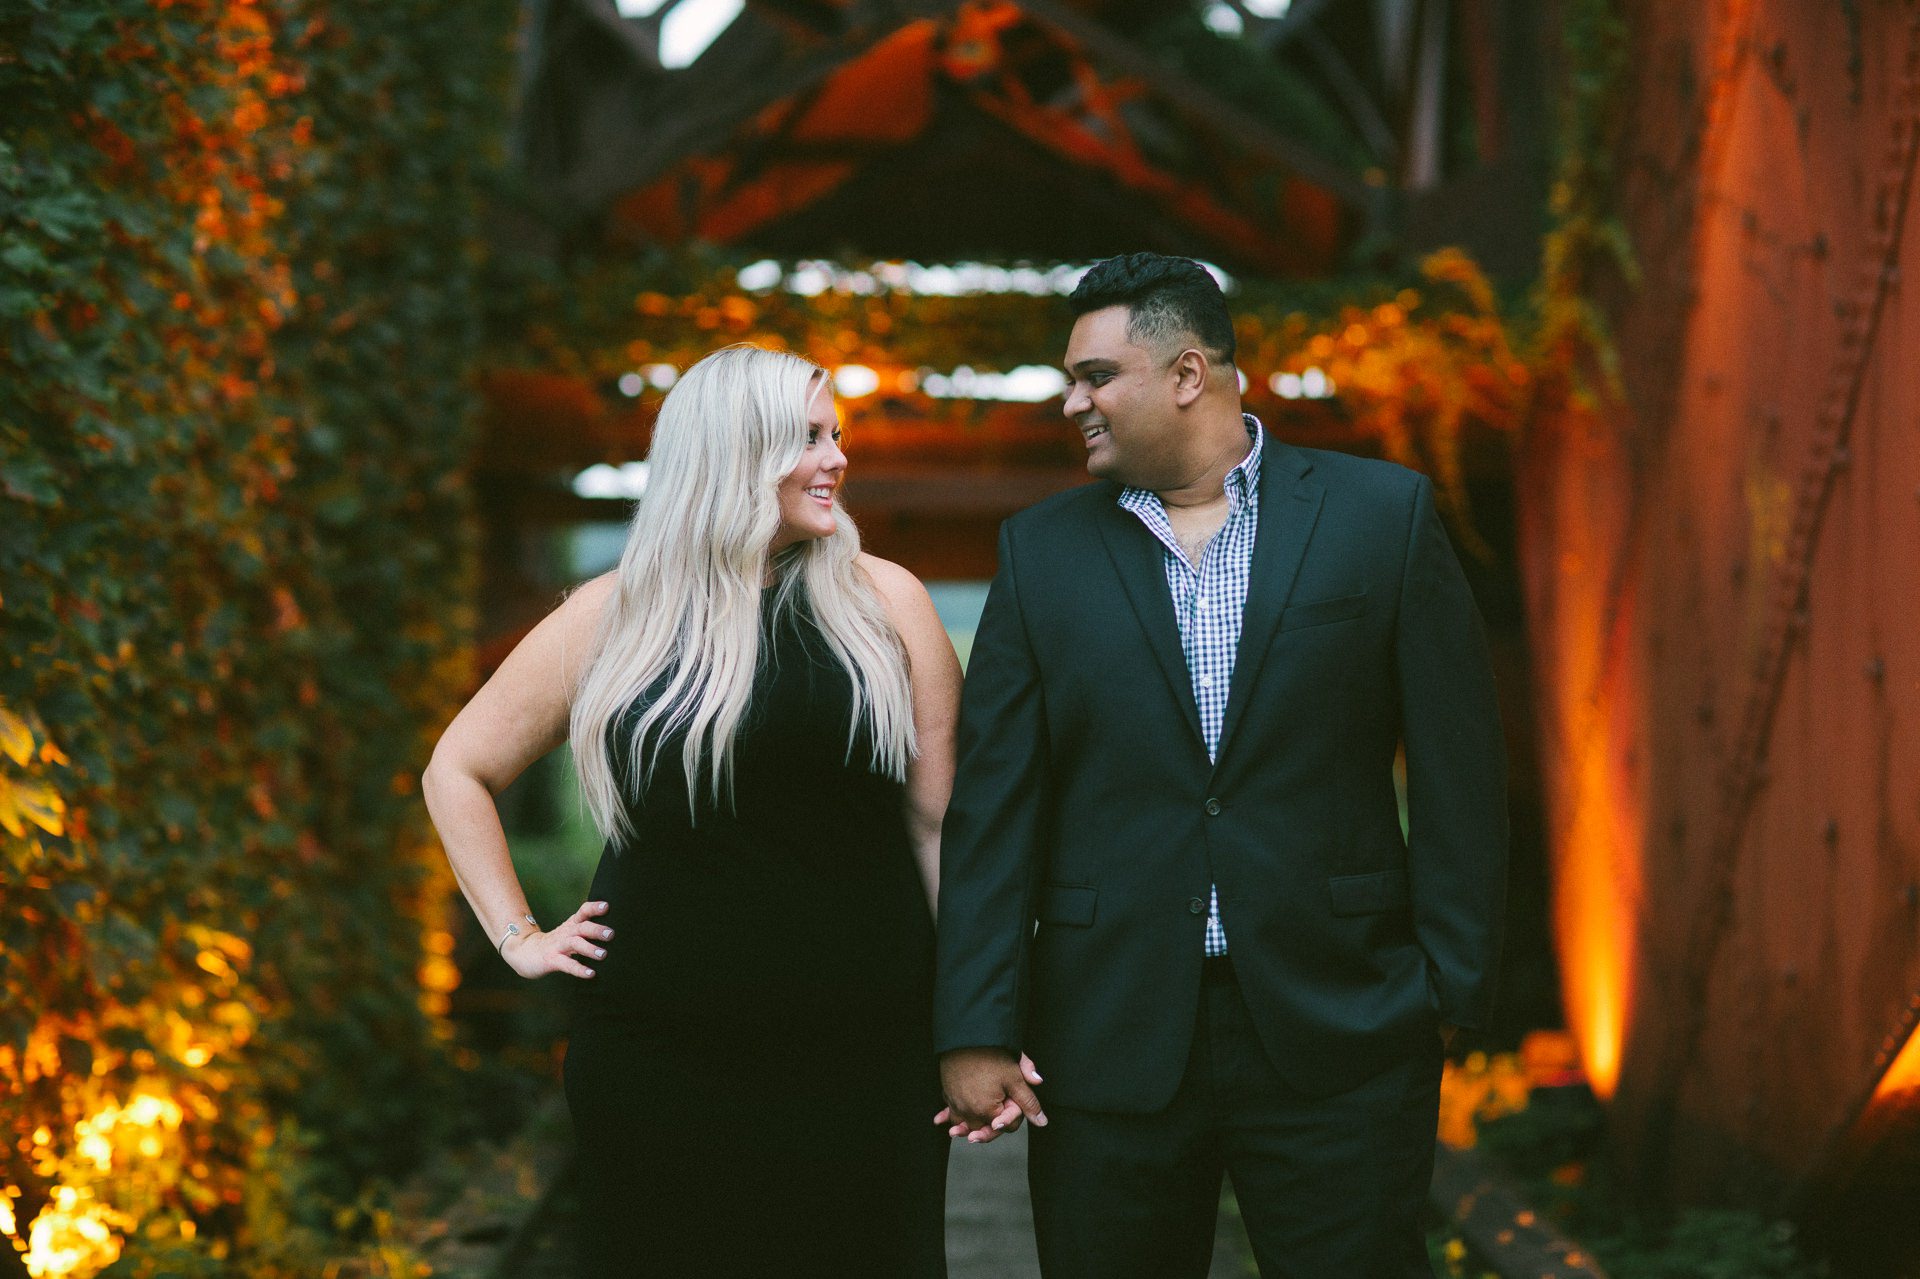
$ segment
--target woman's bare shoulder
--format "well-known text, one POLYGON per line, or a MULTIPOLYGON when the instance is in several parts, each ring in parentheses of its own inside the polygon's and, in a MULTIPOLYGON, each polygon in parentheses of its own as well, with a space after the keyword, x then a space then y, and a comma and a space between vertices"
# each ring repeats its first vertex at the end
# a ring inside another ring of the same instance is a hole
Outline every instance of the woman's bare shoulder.
POLYGON ((570 590, 541 627, 553 629, 557 643, 557 655, 565 686, 572 688, 582 674, 601 630, 603 618, 618 596, 618 572, 610 571, 582 583, 570 590))
POLYGON ((916 576, 903 566, 862 552, 857 562, 876 589, 892 623, 912 651, 924 646, 940 642, 951 653, 945 630, 928 590, 916 576))
POLYGON ((912 605, 929 598, 926 588, 916 576, 904 567, 866 552, 861 552, 855 561, 890 605, 912 605))
POLYGON ((587 614, 597 621, 618 589, 618 570, 610 570, 600 575, 582 582, 568 591, 559 607, 559 611, 570 611, 587 614))

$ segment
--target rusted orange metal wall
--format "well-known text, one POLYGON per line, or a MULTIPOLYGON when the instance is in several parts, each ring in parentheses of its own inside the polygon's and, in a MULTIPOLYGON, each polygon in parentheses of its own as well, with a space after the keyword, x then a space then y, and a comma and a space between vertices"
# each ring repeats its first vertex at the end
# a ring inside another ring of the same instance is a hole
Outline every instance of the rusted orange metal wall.
POLYGON ((1911 1035, 1920 993, 1920 273, 1920 224, 1912 189, 1920 79, 1920 7, 1886 0, 1824 5, 1782 0, 1667 5, 1633 0, 1620 193, 1643 277, 1610 301, 1628 404, 1600 420, 1535 431, 1521 457, 1523 571, 1537 663, 1566 1005, 1598 1090, 1610 1097, 1620 1166, 1650 1198, 1739 1201, 1788 1210, 1840 1193, 1888 1110, 1915 1103, 1920 1061, 1888 1078, 1888 1066, 1911 1035))

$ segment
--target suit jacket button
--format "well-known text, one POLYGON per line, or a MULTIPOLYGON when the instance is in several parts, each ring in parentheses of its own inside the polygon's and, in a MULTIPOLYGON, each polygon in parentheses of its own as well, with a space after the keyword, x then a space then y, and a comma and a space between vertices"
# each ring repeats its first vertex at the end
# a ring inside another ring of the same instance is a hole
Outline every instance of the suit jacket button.
POLYGON ((1218 815, 1221 811, 1221 805, 1218 799, 1209 797, 1205 802, 1204 808, 1206 813, 1211 816, 1218 815))
POLYGON ((1204 913, 1206 909, 1206 903, 1200 897, 1192 897, 1189 902, 1189 910, 1191 914, 1198 915, 1204 913))

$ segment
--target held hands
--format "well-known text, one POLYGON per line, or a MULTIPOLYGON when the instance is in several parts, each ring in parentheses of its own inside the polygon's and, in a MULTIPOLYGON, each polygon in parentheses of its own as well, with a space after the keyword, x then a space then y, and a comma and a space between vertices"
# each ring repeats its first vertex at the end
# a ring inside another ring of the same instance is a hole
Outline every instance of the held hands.
POLYGON ((607 952, 597 942, 613 938, 613 928, 592 921, 609 910, 607 902, 586 902, 563 923, 551 931, 538 930, 508 938, 500 951, 503 957, 518 975, 532 979, 557 971, 579 978, 592 978, 596 972, 574 956, 604 959, 607 952))
POLYGON ((1045 1126, 1048 1121, 1031 1086, 1044 1082, 1029 1058, 1022 1054, 1017 1060, 1003 1048, 986 1047, 954 1050, 943 1055, 940 1065, 944 1092, 949 1102, 934 1118, 933 1123, 946 1125, 949 1137, 965 1136, 970 1144, 983 1144, 1018 1128, 1023 1118, 1031 1118, 1036 1125, 1045 1126))

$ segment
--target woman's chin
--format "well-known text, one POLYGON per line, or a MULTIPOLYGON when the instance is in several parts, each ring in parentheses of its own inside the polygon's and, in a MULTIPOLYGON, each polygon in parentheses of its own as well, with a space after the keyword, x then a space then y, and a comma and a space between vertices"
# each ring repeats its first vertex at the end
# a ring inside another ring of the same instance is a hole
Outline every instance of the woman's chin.
POLYGON ((837 529, 830 520, 821 524, 797 525, 784 525, 776 541, 777 545, 783 546, 826 539, 832 536, 837 529))

